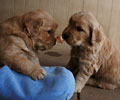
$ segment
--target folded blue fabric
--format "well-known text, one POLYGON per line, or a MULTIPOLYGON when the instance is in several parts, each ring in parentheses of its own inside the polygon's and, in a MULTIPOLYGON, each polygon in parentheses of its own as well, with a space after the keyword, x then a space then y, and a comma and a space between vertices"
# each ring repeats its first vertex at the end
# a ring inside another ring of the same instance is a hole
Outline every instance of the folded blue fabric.
POLYGON ((0 68, 0 100, 69 100, 73 94, 75 86, 75 83, 74 78, 71 72, 70 71, 63 67, 42 67, 46 70, 47 74, 44 79, 39 80, 35 81, 33 80, 29 77, 22 74, 16 72, 8 68, 10 67, 7 66, 3 66, 5 67, 0 68))

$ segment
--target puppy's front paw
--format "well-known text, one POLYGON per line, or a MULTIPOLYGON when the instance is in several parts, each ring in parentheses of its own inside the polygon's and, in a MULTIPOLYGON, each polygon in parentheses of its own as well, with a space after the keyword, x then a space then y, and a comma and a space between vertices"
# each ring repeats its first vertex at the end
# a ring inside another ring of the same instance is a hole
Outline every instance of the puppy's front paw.
POLYGON ((78 85, 76 83, 75 90, 74 92, 77 93, 81 93, 82 88, 78 85))
POLYGON ((117 88, 117 86, 112 84, 106 83, 98 83, 98 87, 104 89, 112 90, 116 88, 117 88))
POLYGON ((44 79, 42 78, 44 78, 46 74, 45 70, 40 67, 37 67, 33 69, 29 76, 34 80, 44 79))

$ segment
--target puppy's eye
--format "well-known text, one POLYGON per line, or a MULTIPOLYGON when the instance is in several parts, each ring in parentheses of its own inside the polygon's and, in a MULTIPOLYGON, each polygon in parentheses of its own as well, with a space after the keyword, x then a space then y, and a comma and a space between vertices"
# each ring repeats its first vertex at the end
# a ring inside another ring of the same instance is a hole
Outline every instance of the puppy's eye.
POLYGON ((79 32, 84 30, 82 28, 78 26, 77 28, 77 32, 78 30, 79 32))
POLYGON ((33 28, 36 29, 37 27, 37 25, 33 25, 33 28))
POLYGON ((50 34, 52 34, 54 32, 51 30, 46 31, 50 34))

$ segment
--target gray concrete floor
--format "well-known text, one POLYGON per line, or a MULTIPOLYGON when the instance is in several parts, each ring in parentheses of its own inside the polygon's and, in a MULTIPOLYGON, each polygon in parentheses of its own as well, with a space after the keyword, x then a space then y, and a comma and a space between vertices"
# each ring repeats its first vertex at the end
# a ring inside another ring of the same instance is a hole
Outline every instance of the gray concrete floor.
MULTIPOLYGON (((69 57, 70 53, 70 47, 65 43, 61 44, 57 43, 57 45, 53 47, 53 49, 45 51, 40 53, 40 61, 41 65, 48 66, 64 66, 68 63, 70 56, 69 57)), ((120 91, 119 89, 113 90, 106 90, 92 87, 88 86, 84 86, 86 87, 82 90, 81 96, 81 100, 120 100, 120 91)), ((75 93, 71 99, 72 100, 77 100, 77 96, 75 93)))

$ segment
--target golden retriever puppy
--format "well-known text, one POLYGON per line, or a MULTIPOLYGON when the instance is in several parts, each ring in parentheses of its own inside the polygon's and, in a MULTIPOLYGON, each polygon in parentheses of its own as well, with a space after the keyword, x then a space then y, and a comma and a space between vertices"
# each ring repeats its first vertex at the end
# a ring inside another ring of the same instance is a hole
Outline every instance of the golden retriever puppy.
POLYGON ((49 49, 54 46, 56 42, 55 35, 56 34, 54 34, 58 25, 56 23, 52 16, 50 15, 46 12, 42 10, 35 10, 37 11, 32 11, 24 14, 21 16, 16 16, 9 19, 5 21, 0 24, 0 64, 3 65, 8 65, 10 68, 29 76, 33 79, 36 80, 43 78, 46 74, 46 72, 41 68, 38 57, 38 51, 42 51, 48 49, 49 49))
POLYGON ((96 19, 91 13, 87 12, 80 12, 75 14, 70 18, 68 26, 64 29, 62 36, 65 41, 72 47, 71 52, 71 57, 69 62, 67 66, 67 68, 71 70, 73 73, 75 77, 76 83, 76 87, 75 92, 81 92, 82 88, 84 87, 86 83, 93 86, 99 87, 105 89, 113 89, 118 88, 118 87, 120 83, 120 54, 118 50, 113 45, 108 37, 106 37, 101 26, 96 19))

